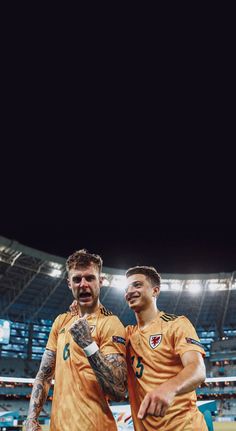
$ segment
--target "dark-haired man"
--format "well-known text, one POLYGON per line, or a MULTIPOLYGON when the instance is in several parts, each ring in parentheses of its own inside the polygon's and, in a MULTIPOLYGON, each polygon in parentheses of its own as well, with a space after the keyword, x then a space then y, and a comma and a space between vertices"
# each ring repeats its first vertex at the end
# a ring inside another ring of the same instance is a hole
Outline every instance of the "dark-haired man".
POLYGON ((67 260, 68 285, 77 303, 79 317, 70 312, 59 315, 54 321, 40 367, 33 386, 26 426, 26 431, 35 431, 42 430, 37 419, 46 400, 51 381, 55 374, 55 381, 50 426, 50 431, 106 431, 116 431, 117 427, 108 403, 108 399, 120 400, 125 398, 126 392, 125 330, 118 318, 104 308, 99 301, 99 295, 102 282, 102 260, 100 256, 88 253, 85 249, 74 252, 67 260))
POLYGON ((125 297, 129 306, 135 313, 137 325, 126 327, 129 396, 135 431, 151 431, 155 430, 176 431, 207 431, 207 427, 203 416, 196 406, 196 395, 195 390, 205 379, 204 351, 194 328, 188 319, 184 316, 178 316, 158 310, 156 303, 160 290, 160 276, 154 267, 136 266, 126 271, 127 285, 125 297))

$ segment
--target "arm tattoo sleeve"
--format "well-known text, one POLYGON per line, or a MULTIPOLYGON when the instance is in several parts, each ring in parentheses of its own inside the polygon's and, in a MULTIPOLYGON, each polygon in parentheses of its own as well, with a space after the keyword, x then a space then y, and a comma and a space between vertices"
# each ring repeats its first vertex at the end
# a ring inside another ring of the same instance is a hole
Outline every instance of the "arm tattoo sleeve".
POLYGON ((119 401, 125 398, 127 387, 127 372, 126 361, 124 357, 120 354, 113 354, 104 356, 98 351, 88 358, 88 359, 93 370, 99 383, 103 390, 112 400, 119 401))
MULTIPOLYGON (((112 399, 118 401, 123 400, 126 394, 127 375, 126 359, 120 354, 103 355, 98 351, 89 357, 88 358, 89 362, 103 391, 112 399)), ((75 342, 83 349, 93 341, 88 323, 86 319, 80 318, 71 326, 70 331, 75 342)))
POLYGON ((54 375, 56 360, 56 353, 49 350, 45 350, 42 359, 39 370, 36 376, 33 386, 30 402, 28 414, 28 419, 37 419, 47 398, 48 393, 51 383, 51 381, 54 375))

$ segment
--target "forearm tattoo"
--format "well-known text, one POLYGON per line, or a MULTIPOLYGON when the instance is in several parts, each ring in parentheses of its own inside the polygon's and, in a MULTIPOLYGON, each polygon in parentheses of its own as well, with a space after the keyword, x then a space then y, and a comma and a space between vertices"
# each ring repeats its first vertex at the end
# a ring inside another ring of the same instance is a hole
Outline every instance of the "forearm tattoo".
POLYGON ((42 431, 42 429, 37 420, 35 419, 27 419, 25 422, 26 431, 42 431))
POLYGON ((98 351, 88 358, 91 367, 92 367, 97 379, 101 386, 103 390, 112 400, 119 401, 124 399, 126 394, 127 388, 127 372, 126 361, 124 357, 120 354, 113 354, 104 356, 98 351))
MULTIPOLYGON (((127 370, 125 358, 120 354, 103 355, 98 351, 88 358, 88 359, 99 383, 105 393, 113 400, 119 401, 125 398, 127 383, 127 370)), ((71 326, 70 331, 75 342, 83 349, 94 341, 92 337, 88 323, 86 319, 80 318, 71 326)))
MULTIPOLYGON (((46 350, 43 355, 40 367, 35 379, 33 386, 30 402, 29 410, 27 419, 32 420, 37 419, 47 398, 48 393, 55 370, 56 358, 56 353, 49 350, 46 350)), ((36 428, 30 428, 35 431, 41 428, 37 428, 37 422, 35 423, 36 428)))

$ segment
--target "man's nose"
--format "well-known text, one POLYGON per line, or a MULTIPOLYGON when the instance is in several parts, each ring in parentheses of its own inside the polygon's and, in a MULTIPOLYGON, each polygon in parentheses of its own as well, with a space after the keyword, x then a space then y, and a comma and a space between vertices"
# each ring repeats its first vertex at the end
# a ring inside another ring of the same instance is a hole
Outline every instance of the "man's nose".
POLYGON ((135 290, 135 287, 133 286, 128 286, 126 289, 125 294, 128 295, 126 294, 133 292, 131 291, 135 290))
POLYGON ((81 278, 80 287, 87 287, 88 283, 85 277, 83 277, 81 278))

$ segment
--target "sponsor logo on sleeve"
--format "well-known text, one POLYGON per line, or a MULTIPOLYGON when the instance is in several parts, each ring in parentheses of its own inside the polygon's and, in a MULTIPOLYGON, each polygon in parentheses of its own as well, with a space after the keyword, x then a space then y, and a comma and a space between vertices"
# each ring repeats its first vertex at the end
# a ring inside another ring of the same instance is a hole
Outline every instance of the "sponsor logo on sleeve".
POLYGON ((120 343, 125 345, 125 339, 123 337, 117 336, 112 336, 112 341, 116 343, 120 343))
POLYGON ((155 349, 161 342, 162 338, 162 334, 153 334, 155 335, 151 335, 149 339, 149 344, 152 349, 155 349))
POLYGON ((189 337, 184 338, 186 339, 187 343, 192 344, 194 344, 198 346, 204 350, 204 346, 198 341, 189 337))

